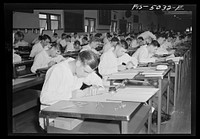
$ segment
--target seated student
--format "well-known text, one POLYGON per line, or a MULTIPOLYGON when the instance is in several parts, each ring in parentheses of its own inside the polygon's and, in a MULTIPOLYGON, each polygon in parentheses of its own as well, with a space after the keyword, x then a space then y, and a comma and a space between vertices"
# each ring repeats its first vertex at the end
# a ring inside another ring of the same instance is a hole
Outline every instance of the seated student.
POLYGON ((70 46, 71 44, 71 36, 70 35, 66 35, 64 38, 64 40, 63 38, 60 42, 61 47, 65 50, 69 44, 70 46))
POLYGON ((88 43, 88 37, 84 36, 82 39, 82 43, 81 46, 87 45, 88 43))
POLYGON ((58 41, 60 38, 57 33, 53 33, 52 40, 52 42, 54 42, 58 43, 58 41))
POLYGON ((112 38, 112 36, 109 32, 107 33, 106 34, 106 35, 103 40, 103 43, 104 45, 110 42, 112 38))
POLYGON ((74 32, 71 38, 71 42, 73 42, 80 39, 77 33, 78 32, 74 32))
POLYGON ((146 31, 137 36, 140 37, 141 37, 145 40, 147 40, 145 39, 150 37, 154 40, 156 40, 157 39, 155 35, 151 32, 150 31, 146 31))
POLYGON ((47 49, 48 50, 43 49, 40 53, 35 56, 33 64, 31 68, 31 71, 34 73, 36 73, 37 69, 43 68, 47 68, 53 66, 53 65, 62 61, 66 59, 61 55, 57 54, 59 53, 59 49, 56 43, 52 43, 54 44, 51 44, 51 48, 47 49))
POLYGON ((25 41, 24 40, 24 35, 21 31, 17 31, 14 35, 14 45, 13 43, 14 48, 18 48, 20 46, 29 46, 29 43, 25 41))
MULTIPOLYGON (((98 66, 98 58, 96 54, 90 50, 86 50, 79 53, 77 59, 68 58, 68 59, 64 61, 57 64, 49 69, 46 74, 44 83, 41 92, 40 99, 41 105, 40 110, 44 109, 50 105, 54 104, 59 101, 64 100, 70 100, 71 98, 82 97, 86 96, 87 95, 87 91, 81 90, 80 89, 83 84, 84 83, 88 85, 93 85, 102 87, 103 85, 102 80, 95 72, 95 70, 98 66)), ((43 118, 39 118, 40 125, 43 129, 43 118)), ((50 122, 54 120, 49 118, 50 122)))
POLYGON ((150 44, 141 46, 132 56, 133 57, 135 57, 138 61, 138 63, 144 63, 155 62, 156 60, 157 59, 152 56, 155 54, 155 53, 158 47, 160 47, 160 44, 155 40, 153 40, 150 44))
POLYGON ((42 40, 42 36, 44 35, 40 35, 34 39, 31 43, 33 45, 34 45, 41 41, 42 40))
POLYGON ((82 48, 80 52, 87 50, 92 50, 95 54, 100 55, 101 55, 100 52, 99 53, 96 49, 100 43, 100 40, 96 38, 93 38, 90 40, 88 45, 82 46, 82 48))
MULTIPOLYGON (((132 58, 128 53, 125 53, 127 51, 122 51, 123 53, 122 52, 121 56, 118 57, 118 65, 126 65, 126 68, 130 69, 131 68, 136 68, 138 64, 137 58, 136 60, 133 56, 132 58)), ((121 40, 120 42, 123 48, 126 50, 128 49, 128 44, 125 40, 121 40)))
POLYGON ((14 48, 13 50, 13 63, 17 63, 22 61, 22 59, 20 55, 16 54, 14 48))
POLYGON ((109 49, 115 47, 119 41, 120 40, 116 37, 114 37, 109 41, 111 42, 109 42, 103 46, 103 53, 107 52, 109 49))
POLYGON ((31 52, 29 56, 32 58, 33 58, 44 49, 48 49, 49 45, 50 41, 51 43, 51 38, 47 35, 45 34, 41 37, 41 41, 34 45, 33 46, 31 52))
POLYGON ((81 47, 80 43, 81 45, 80 41, 76 40, 75 42, 74 40, 73 47, 74 45, 74 50, 77 51, 78 51, 82 48, 81 47))
MULTIPOLYGON (((129 56, 127 60, 128 53, 127 55, 126 55, 127 47, 126 45, 125 49, 123 44, 119 43, 115 46, 112 47, 114 48, 109 49, 107 52, 103 53, 101 57, 100 58, 100 63, 98 67, 99 72, 103 77, 110 74, 123 70, 125 70, 127 68, 126 65, 121 64, 123 63, 127 64, 132 58, 130 57, 129 56), (121 60, 120 58, 125 55, 121 60)), ((135 66, 134 64, 136 63, 132 62, 134 63, 130 63, 133 67, 135 66)), ((130 65, 128 64, 128 66, 132 66, 130 65)))
POLYGON ((126 41, 128 45, 128 48, 131 48, 131 44, 132 40, 129 36, 129 38, 126 38, 126 41))

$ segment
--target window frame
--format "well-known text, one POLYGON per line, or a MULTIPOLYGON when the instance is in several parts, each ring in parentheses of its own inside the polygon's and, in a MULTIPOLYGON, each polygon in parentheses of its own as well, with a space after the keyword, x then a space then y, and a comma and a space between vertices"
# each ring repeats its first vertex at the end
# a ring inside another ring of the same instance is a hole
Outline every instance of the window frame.
POLYGON ((58 30, 61 29, 61 15, 59 14, 45 13, 41 12, 37 15, 40 16, 38 15, 43 14, 47 16, 47 18, 40 18, 39 16, 39 21, 42 20, 46 20, 47 24, 47 29, 43 29, 46 30, 55 30, 51 28, 51 21, 58 21, 58 30), (55 19, 51 19, 51 15, 59 17, 58 18, 57 20, 55 19))
POLYGON ((85 31, 85 27, 87 26, 87 33, 93 33, 96 32, 96 18, 85 17, 84 22, 84 33, 85 31), (93 31, 91 32, 91 22, 89 21, 93 20, 94 22, 93 31), (85 24, 85 20, 88 20, 88 25, 86 25, 85 24))

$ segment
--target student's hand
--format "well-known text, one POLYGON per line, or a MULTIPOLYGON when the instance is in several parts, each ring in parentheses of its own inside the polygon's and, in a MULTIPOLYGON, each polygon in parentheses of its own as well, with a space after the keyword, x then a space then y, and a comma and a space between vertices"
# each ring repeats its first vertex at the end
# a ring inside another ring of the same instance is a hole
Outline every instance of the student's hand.
POLYGON ((55 61, 51 61, 48 63, 48 67, 50 67, 56 64, 56 62, 55 61))
POLYGON ((85 96, 85 92, 82 90, 76 90, 72 91, 72 99, 77 98, 84 97, 85 96))
POLYGON ((135 65, 130 61, 126 64, 126 68, 129 69, 134 68, 135 65))
POLYGON ((126 69, 126 65, 118 65, 118 70, 121 71, 125 70, 126 69))

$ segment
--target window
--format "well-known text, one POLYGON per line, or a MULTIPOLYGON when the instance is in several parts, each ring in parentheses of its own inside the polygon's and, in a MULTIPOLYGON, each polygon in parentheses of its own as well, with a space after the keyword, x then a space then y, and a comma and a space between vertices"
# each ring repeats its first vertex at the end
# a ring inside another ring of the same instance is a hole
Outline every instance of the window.
POLYGON ((95 25, 96 21, 95 23, 95 18, 85 18, 84 27, 85 25, 85 32, 90 33, 96 32, 95 31, 95 25))
POLYGON ((128 22, 127 27, 127 33, 130 33, 131 31, 131 22, 128 22))
POLYGON ((41 34, 42 32, 42 30, 52 30, 54 31, 56 29, 60 29, 61 22, 60 17, 60 15, 52 14, 44 13, 40 13, 39 16, 40 32, 41 34))
POLYGON ((116 32, 117 30, 117 21, 112 21, 114 20, 111 21, 110 32, 116 32))

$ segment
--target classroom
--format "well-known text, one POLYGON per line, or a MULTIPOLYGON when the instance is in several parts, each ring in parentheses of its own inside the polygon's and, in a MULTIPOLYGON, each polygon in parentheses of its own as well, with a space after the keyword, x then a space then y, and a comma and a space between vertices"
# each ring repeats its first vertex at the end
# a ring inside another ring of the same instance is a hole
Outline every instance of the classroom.
POLYGON ((6 39, 6 50, 11 56, 11 63, 6 66, 10 72, 9 77, 11 76, 10 110, 8 123, 10 128, 7 135, 69 135, 74 134, 83 135, 121 135, 125 134, 134 135, 195 135, 196 126, 192 119, 196 106, 196 102, 193 97, 196 92, 192 89, 194 85, 192 75, 196 73, 194 67, 194 51, 196 44, 195 23, 196 19, 195 14, 195 5, 179 4, 120 4, 76 4, 50 4, 46 6, 45 4, 25 4, 4 4, 4 8, 5 12, 11 12, 11 23, 11 29, 8 35, 11 40, 6 39), (99 10, 99 6, 104 7, 99 10))

